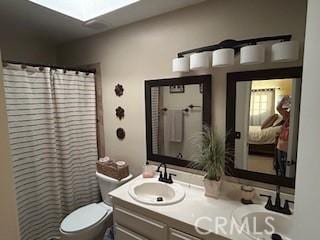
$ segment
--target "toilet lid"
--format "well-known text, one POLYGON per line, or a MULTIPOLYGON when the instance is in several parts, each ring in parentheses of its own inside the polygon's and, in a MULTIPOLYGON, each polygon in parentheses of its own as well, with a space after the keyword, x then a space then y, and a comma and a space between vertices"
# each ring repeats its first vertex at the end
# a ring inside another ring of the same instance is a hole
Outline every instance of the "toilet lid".
POLYGON ((99 222, 110 210, 95 203, 80 208, 76 210, 71 213, 62 221, 61 226, 62 231, 67 232, 74 232, 82 230, 91 226, 99 222))

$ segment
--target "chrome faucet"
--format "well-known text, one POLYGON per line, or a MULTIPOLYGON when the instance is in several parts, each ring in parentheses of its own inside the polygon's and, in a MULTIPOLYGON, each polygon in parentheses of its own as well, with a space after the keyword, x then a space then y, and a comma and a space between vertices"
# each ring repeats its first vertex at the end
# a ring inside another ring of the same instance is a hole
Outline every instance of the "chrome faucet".
POLYGON ((272 211, 288 215, 292 215, 292 213, 290 209, 289 203, 294 203, 294 202, 289 200, 285 200, 285 203, 283 207, 281 205, 281 200, 280 193, 281 195, 280 186, 277 186, 276 189, 276 195, 275 204, 272 203, 272 196, 261 194, 260 195, 260 196, 269 198, 268 199, 267 202, 265 206, 266 209, 272 211))
POLYGON ((158 167, 156 172, 157 172, 161 173, 159 175, 159 181, 162 182, 172 184, 173 182, 172 176, 176 176, 175 174, 169 173, 169 176, 168 176, 166 163, 162 162, 158 167), (161 170, 160 172, 160 168, 163 166, 164 168, 164 174, 161 170))

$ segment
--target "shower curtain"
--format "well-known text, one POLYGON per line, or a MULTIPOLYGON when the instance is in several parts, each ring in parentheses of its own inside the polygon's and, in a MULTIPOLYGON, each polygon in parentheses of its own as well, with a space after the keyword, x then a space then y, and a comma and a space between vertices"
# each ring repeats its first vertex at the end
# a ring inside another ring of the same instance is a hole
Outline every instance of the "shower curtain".
POLYGON ((96 107, 94 74, 78 73, 73 71, 53 70, 49 68, 27 67, 22 69, 20 65, 10 64, 3 70, 12 160, 15 179, 20 231, 22 240, 41 240, 54 239, 59 236, 59 226, 63 218, 73 210, 84 205, 100 200, 99 191, 95 175, 95 163, 97 159, 96 126, 96 107))

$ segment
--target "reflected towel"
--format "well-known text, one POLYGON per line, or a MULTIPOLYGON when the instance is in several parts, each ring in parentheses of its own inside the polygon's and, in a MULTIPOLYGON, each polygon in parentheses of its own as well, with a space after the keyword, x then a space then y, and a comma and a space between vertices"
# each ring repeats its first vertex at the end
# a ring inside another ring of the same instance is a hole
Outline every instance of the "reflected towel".
POLYGON ((181 143, 183 140, 183 131, 184 127, 183 116, 183 111, 179 110, 169 110, 168 113, 167 118, 167 122, 169 141, 174 142, 181 143))

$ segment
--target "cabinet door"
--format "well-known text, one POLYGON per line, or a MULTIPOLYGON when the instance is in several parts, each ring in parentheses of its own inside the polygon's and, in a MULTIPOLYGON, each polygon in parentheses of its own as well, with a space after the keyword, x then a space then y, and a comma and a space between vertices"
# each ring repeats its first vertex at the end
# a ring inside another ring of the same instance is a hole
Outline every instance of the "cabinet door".
POLYGON ((115 240, 148 240, 140 235, 121 226, 117 225, 115 227, 115 240))
POLYGON ((160 222, 129 210, 121 207, 116 206, 114 209, 114 219, 116 224, 123 226, 151 240, 163 240, 167 239, 167 226, 164 224, 160 222))
POLYGON ((170 228, 170 233, 169 240, 200 240, 200 239, 190 235, 174 229, 170 228))

